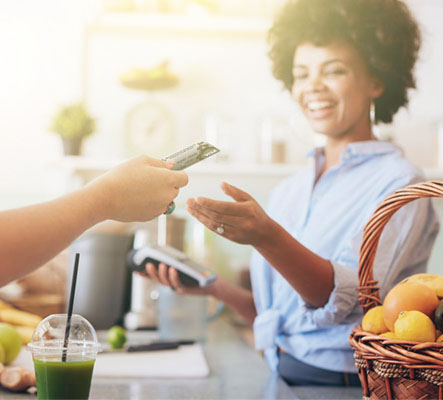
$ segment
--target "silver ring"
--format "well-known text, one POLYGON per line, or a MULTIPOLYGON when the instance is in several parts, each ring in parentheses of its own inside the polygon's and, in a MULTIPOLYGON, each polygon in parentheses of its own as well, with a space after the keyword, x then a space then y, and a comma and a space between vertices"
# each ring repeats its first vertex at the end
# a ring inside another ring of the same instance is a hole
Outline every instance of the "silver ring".
POLYGON ((167 215, 168 215, 172 213, 175 209, 176 206, 175 205, 174 201, 170 202, 172 203, 169 203, 168 207, 164 213, 162 214, 167 215))
POLYGON ((223 222, 222 224, 221 222, 220 226, 217 227, 216 230, 218 234, 223 235, 224 231, 225 231, 224 226, 223 222))

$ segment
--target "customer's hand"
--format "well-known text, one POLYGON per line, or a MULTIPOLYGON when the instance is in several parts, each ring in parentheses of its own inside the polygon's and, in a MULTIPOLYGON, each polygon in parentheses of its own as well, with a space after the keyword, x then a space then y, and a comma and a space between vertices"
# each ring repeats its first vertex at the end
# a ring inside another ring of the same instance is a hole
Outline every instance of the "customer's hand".
POLYGON ((228 239, 241 244, 249 244, 255 246, 261 246, 268 238, 272 233, 273 222, 258 203, 247 193, 231 185, 224 182, 221 186, 222 190, 229 196, 235 200, 235 202, 218 201, 212 199, 199 197, 195 199, 191 198, 187 200, 187 210, 191 214, 211 230, 219 234, 228 239))
POLYGON ((181 283, 178 273, 176 269, 171 267, 169 268, 163 263, 159 263, 158 272, 153 263, 147 263, 145 268, 147 277, 160 284, 171 287, 179 294, 202 295, 214 295, 217 281, 219 278, 213 283, 205 287, 186 286, 181 283))
POLYGON ((103 175, 91 182, 85 189, 94 192, 92 198, 99 199, 98 212, 103 213, 103 219, 111 219, 122 222, 141 221, 148 221, 162 214, 167 208, 170 202, 178 195, 179 189, 188 183, 187 174, 181 171, 171 171, 173 164, 145 156, 139 156, 113 168, 103 175))

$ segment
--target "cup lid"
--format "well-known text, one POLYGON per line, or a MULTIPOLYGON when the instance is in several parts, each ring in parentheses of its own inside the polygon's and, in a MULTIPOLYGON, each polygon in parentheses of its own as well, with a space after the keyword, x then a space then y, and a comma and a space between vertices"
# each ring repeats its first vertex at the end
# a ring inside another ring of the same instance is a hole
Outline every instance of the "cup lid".
POLYGON ((60 354, 65 351, 70 354, 77 354, 96 353, 100 347, 98 341, 96 332, 90 322, 83 317, 77 314, 71 315, 71 324, 67 348, 64 343, 67 318, 67 314, 52 314, 41 321, 34 331, 31 342, 28 344, 28 348, 34 353, 55 354, 60 354))

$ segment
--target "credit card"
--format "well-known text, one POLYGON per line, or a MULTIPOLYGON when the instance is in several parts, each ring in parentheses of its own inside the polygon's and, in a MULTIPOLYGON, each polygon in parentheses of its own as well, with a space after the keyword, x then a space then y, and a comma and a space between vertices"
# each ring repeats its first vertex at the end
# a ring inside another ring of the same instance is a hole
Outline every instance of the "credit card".
POLYGON ((189 146, 173 154, 162 159, 164 161, 173 161, 174 165, 173 170, 182 170, 217 153, 221 150, 212 145, 206 142, 202 141, 189 146))

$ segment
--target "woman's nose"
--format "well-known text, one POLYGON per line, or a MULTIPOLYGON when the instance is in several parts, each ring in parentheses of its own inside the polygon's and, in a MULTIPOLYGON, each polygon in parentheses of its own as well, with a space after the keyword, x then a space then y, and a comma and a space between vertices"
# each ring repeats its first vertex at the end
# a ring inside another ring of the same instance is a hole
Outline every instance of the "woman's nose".
POLYGON ((294 81, 292 89, 292 95, 295 99, 299 99, 299 97, 307 93, 314 93, 324 91, 326 86, 323 80, 321 73, 310 73, 302 80, 294 81))
POLYGON ((309 74, 306 84, 305 90, 314 91, 314 92, 319 91, 324 89, 324 83, 321 74, 317 72, 312 72, 314 73, 309 74))

